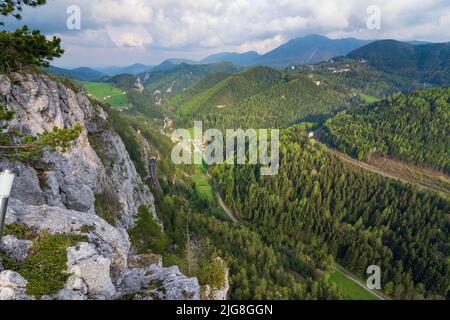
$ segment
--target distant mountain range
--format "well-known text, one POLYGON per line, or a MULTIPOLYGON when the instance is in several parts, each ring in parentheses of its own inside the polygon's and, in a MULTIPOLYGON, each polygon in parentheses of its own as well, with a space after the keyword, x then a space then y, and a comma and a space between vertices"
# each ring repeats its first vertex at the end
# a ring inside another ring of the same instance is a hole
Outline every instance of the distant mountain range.
POLYGON ((253 50, 249 52, 241 53, 235 53, 227 52, 215 54, 208 57, 202 60, 201 59, 201 63, 207 63, 230 62, 236 65, 241 66, 248 66, 252 64, 260 58, 263 57, 253 50))
POLYGON ((439 70, 440 65, 429 65, 431 60, 441 60, 446 58, 449 62, 447 50, 441 51, 442 44, 432 44, 421 41, 400 42, 392 40, 371 41, 351 38, 341 39, 332 39, 319 35, 311 35, 294 39, 263 55, 253 51, 241 53, 225 52, 212 55, 198 61, 183 59, 169 59, 156 66, 137 64, 124 67, 112 67, 92 69, 83 67, 71 70, 50 66, 49 71, 57 74, 61 74, 82 81, 98 81, 121 74, 137 75, 149 72, 156 72, 165 71, 184 64, 190 65, 209 64, 228 62, 240 67, 259 66, 266 66, 281 69, 291 66, 319 63, 340 56, 346 56, 358 59, 366 59, 376 67, 384 71, 417 72, 421 65, 433 68, 433 74, 429 77, 446 78, 439 70))
POLYGON ((254 65, 263 65, 278 68, 307 64, 313 64, 331 59, 334 57, 346 55, 354 50, 370 43, 371 41, 358 40, 353 38, 333 40, 323 36, 315 35, 311 35, 305 37, 294 39, 266 54, 251 64, 254 65))
POLYGON ((263 55, 254 52, 238 53, 221 53, 210 56, 202 60, 201 63, 231 62, 237 65, 246 66, 254 66, 259 65, 280 68, 305 64, 313 64, 331 59, 333 57, 346 55, 354 50, 370 43, 371 41, 352 39, 354 38, 332 40, 324 36, 316 35, 311 35, 294 39, 263 55))
POLYGON ((95 82, 100 80, 107 75, 97 70, 92 69, 87 67, 82 67, 70 70, 53 66, 51 66, 45 70, 54 74, 61 75, 81 81, 88 81, 95 82))
POLYGON ((108 76, 113 76, 121 74, 125 74, 136 75, 145 72, 150 71, 154 66, 147 65, 141 64, 133 64, 133 65, 122 67, 111 67, 97 68, 97 70, 108 76))

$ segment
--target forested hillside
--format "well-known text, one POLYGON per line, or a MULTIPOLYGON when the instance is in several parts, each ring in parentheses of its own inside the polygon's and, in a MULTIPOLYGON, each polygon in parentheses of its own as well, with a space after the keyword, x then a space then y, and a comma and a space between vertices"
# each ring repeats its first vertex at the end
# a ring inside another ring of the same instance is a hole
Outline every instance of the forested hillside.
POLYGON ((139 75, 141 82, 145 85, 146 89, 152 92, 159 90, 162 95, 171 96, 182 92, 192 86, 199 81, 205 76, 211 74, 223 72, 235 72, 239 70, 239 68, 231 64, 232 63, 223 63, 202 65, 191 65, 183 63, 182 64, 173 66, 168 69, 158 70, 153 70, 152 72, 144 73, 139 75))
POLYGON ((348 57, 354 59, 363 59, 367 60, 369 64, 379 70, 411 79, 418 79, 422 82, 438 85, 449 85, 450 79, 450 43, 414 45, 392 40, 383 40, 375 42, 351 52, 348 57))
POLYGON ((336 113, 349 107, 350 94, 334 90, 325 83, 316 83, 300 75, 292 75, 264 67, 257 67, 229 77, 203 93, 192 97, 187 102, 183 99, 178 99, 174 101, 184 101, 176 113, 179 121, 187 125, 192 125, 194 121, 202 120, 205 127, 225 129, 226 128, 255 128, 284 127, 300 121, 309 121, 322 122, 336 113))
POLYGON ((303 66, 299 67, 299 72, 304 75, 311 76, 318 79, 325 79, 333 83, 338 87, 342 87, 347 90, 356 89, 363 93, 380 98, 384 98, 396 92, 409 92, 430 87, 430 86, 419 81, 419 79, 403 77, 396 73, 389 73, 378 69, 368 64, 367 61, 350 59, 345 57, 340 57, 329 61, 310 66, 303 66))
POLYGON ((406 95, 395 95, 384 101, 379 102, 369 106, 362 106, 352 111, 340 114, 327 122, 321 137, 336 148, 356 158, 363 160, 373 156, 389 157, 420 165, 429 166, 450 173, 450 161, 449 157, 450 143, 450 88, 436 89, 422 90, 406 95))
POLYGON ((91 69, 86 67, 78 68, 70 70, 68 69, 60 68, 53 66, 49 66, 48 68, 44 68, 44 70, 52 74, 65 76, 80 81, 99 81, 106 76, 106 75, 96 70, 91 69))
POLYGON ((311 300, 342 299, 342 293, 336 286, 326 281, 332 267, 328 262, 331 257, 314 252, 304 252, 301 258, 301 273, 294 272, 290 260, 284 252, 278 250, 271 240, 265 237, 269 234, 260 233, 251 225, 237 225, 230 222, 223 212, 214 205, 200 198, 192 185, 179 183, 175 185, 165 185, 165 190, 171 194, 164 197, 157 195, 158 208, 165 226, 166 232, 177 250, 167 254, 165 261, 168 265, 175 264, 183 266, 186 246, 186 230, 187 222, 194 238, 212 246, 227 263, 230 269, 230 287, 229 298, 237 300, 285 299, 311 300), (322 260, 314 258, 316 254, 320 256, 322 260))
POLYGON ((265 67, 256 67, 238 74, 232 75, 222 81, 193 97, 178 108, 178 116, 185 117, 193 116, 216 109, 224 108, 242 101, 247 98, 267 90, 273 86, 283 81, 283 74, 276 70, 265 67))
POLYGON ((330 253, 341 265, 364 278, 366 268, 370 265, 381 266, 383 288, 385 293, 396 298, 416 299, 446 296, 449 285, 449 275, 448 237, 450 227, 447 216, 450 211, 450 203, 434 194, 421 192, 415 189, 350 166, 328 153, 324 146, 306 137, 306 133, 298 128, 292 128, 285 131, 282 138, 280 173, 275 176, 260 176, 258 166, 223 166, 214 170, 227 202, 239 217, 271 243, 277 252, 284 252, 292 270, 304 275, 309 265, 304 263, 306 254, 313 252, 315 257, 325 257, 330 253))
POLYGON ((130 74, 121 74, 119 75, 113 76, 109 78, 105 78, 104 82, 109 83, 111 83, 118 87, 128 91, 135 88, 138 81, 137 77, 130 74))

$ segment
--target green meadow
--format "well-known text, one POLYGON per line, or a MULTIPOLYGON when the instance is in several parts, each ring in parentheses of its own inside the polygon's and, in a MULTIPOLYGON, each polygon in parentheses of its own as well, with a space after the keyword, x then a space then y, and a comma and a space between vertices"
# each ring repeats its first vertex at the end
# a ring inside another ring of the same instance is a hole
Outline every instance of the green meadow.
POLYGON ((379 300, 378 298, 365 289, 348 278, 345 275, 338 271, 336 271, 330 278, 329 280, 337 285, 341 289, 344 294, 344 298, 347 300, 379 300))
POLYGON ((126 94, 123 94, 123 90, 110 84, 106 83, 82 82, 87 92, 91 94, 97 99, 101 101, 106 102, 110 104, 114 107, 121 107, 128 106, 129 102, 126 94))
POLYGON ((373 103, 380 101, 380 99, 376 97, 361 93, 360 92, 360 96, 365 102, 370 104, 373 103))
POLYGON ((195 185, 196 189, 200 196, 207 200, 211 202, 213 200, 213 196, 211 186, 207 177, 207 176, 202 175, 192 176, 191 178, 195 185))

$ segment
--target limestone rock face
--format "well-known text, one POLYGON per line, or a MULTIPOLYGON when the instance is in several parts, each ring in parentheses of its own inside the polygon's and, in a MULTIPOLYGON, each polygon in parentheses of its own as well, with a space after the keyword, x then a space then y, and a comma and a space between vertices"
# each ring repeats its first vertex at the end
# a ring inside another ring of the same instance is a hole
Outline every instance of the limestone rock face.
POLYGON ((188 278, 182 274, 176 266, 168 268, 151 267, 147 268, 137 268, 128 270, 125 275, 122 283, 119 289, 119 298, 125 298, 137 300, 200 300, 200 287, 197 278, 188 278))
POLYGON ((139 176, 120 137, 111 129, 107 121, 107 115, 101 107, 94 105, 83 93, 76 93, 44 75, 24 74, 14 74, 11 80, 4 76, 0 76, 0 92, 6 102, 5 108, 16 113, 9 129, 17 129, 27 134, 35 135, 46 130, 51 131, 53 127, 64 128, 71 128, 80 123, 84 129, 80 136, 64 154, 56 153, 46 153, 41 161, 32 167, 20 164, 9 164, 3 160, 0 166, 15 169, 18 174, 12 195, 28 205, 39 205, 46 204, 76 211, 94 213, 95 194, 100 194, 105 191, 113 192, 117 195, 121 205, 118 224, 122 227, 126 228, 134 224, 134 216, 139 206, 143 204, 147 205, 156 218, 154 206, 154 198, 139 176), (98 146, 91 144, 94 136, 103 144, 101 152, 103 157, 112 160, 108 163, 103 163, 98 154, 98 146))
MULTIPOLYGON (((80 136, 65 153, 45 153, 42 159, 32 164, 12 163, 0 157, 0 169, 14 169, 17 174, 7 212, 5 223, 26 226, 38 234, 44 231, 49 233, 82 236, 83 241, 67 249, 67 269, 63 271, 70 275, 62 289, 56 295, 43 297, 40 299, 82 300, 95 299, 99 300, 120 298, 151 299, 199 299, 200 291, 197 279, 189 279, 180 272, 177 267, 163 268, 161 258, 153 255, 135 256, 131 253, 127 228, 134 225, 139 206, 146 205, 157 219, 154 199, 149 189, 142 181, 121 139, 111 128, 104 110, 90 101, 84 94, 74 92, 44 75, 26 74, 14 74, 10 79, 0 74, 0 98, 6 109, 15 112, 15 117, 7 130, 16 129, 26 134, 36 135, 54 127, 71 128, 79 122, 84 128, 80 136), (95 196, 105 192, 115 193, 118 200, 117 224, 113 226, 100 217, 95 208, 95 196)), ((27 280, 14 271, 5 270, 0 257, 0 300, 20 300, 35 299, 26 295, 27 280)), ((8 234, 1 241, 0 252, 19 261, 25 261, 30 254, 32 241, 17 238, 8 234)))
POLYGON ((85 243, 80 243, 78 246, 69 248, 67 249, 68 253, 68 273, 74 275, 70 282, 66 285, 73 290, 83 290, 83 283, 87 287, 87 291, 90 295, 92 297, 100 296, 109 299, 113 297, 116 292, 115 288, 110 277, 110 272, 111 260, 104 256, 97 254, 95 246, 93 244, 85 243))
POLYGON ((21 276, 18 273, 10 271, 4 271, 0 273, 0 300, 28 300, 32 299, 25 294, 27 283, 27 281, 21 276))
POLYGON ((137 77, 136 84, 135 82, 134 89, 140 93, 142 93, 144 90, 145 89, 139 77, 137 77))
POLYGON ((28 252, 32 245, 32 241, 28 240, 20 240, 13 236, 7 235, 8 236, 3 236, 0 242, 0 247, 1 251, 5 253, 9 256, 20 262, 24 261, 28 254, 28 252))
POLYGON ((25 202, 32 205, 40 205, 45 204, 45 197, 43 192, 40 186, 40 182, 37 175, 37 171, 33 168, 24 165, 19 163, 15 163, 15 168, 17 172, 20 172, 20 175, 15 179, 12 192, 14 194, 20 194, 21 199, 25 202))
MULTIPOLYGON (((87 240, 67 249, 67 273, 71 274, 64 287, 57 296, 49 298, 75 300, 124 298, 131 299, 143 299, 196 300, 200 298, 200 287, 196 278, 188 278, 181 273, 177 267, 163 268, 161 258, 153 255, 137 256, 130 256, 130 244, 126 232, 113 227, 94 214, 83 212, 78 212, 45 205, 41 206, 32 206, 24 204, 16 199, 12 199, 8 208, 6 219, 6 224, 17 224, 26 226, 34 230, 45 230, 51 234, 60 234, 83 235, 87 240)), ((13 294, 9 289, 5 291, 10 299, 23 298, 17 291, 13 294)), ((29 243, 8 236, 6 243, 22 241, 24 245, 29 243)))

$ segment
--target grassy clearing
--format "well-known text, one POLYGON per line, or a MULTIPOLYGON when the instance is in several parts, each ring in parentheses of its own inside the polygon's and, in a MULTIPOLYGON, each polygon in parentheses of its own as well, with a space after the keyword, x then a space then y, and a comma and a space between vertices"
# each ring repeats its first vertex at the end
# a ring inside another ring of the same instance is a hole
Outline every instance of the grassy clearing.
POLYGON ((210 186, 208 178, 202 175, 192 176, 191 178, 195 185, 197 191, 200 195, 206 199, 211 202, 213 200, 213 196, 211 186, 210 186))
POLYGON ((344 298, 347 300, 379 300, 378 298, 348 278, 340 272, 337 271, 330 277, 329 281, 333 282, 342 290, 344 294, 344 298))
POLYGON ((121 107, 128 106, 129 102, 126 94, 123 94, 123 90, 114 86, 110 84, 105 83, 83 82, 84 87, 86 88, 87 92, 93 95, 97 99, 101 101, 106 102, 110 104, 114 107, 121 107))
POLYGON ((444 173, 431 169, 405 163, 400 161, 382 158, 373 158, 368 161, 369 164, 390 175, 407 181, 411 183, 416 184, 438 191, 442 192, 445 197, 450 197, 450 177, 444 173))
POLYGON ((360 92, 360 96, 365 102, 370 104, 373 103, 380 101, 380 99, 376 97, 368 95, 361 93, 360 92))

